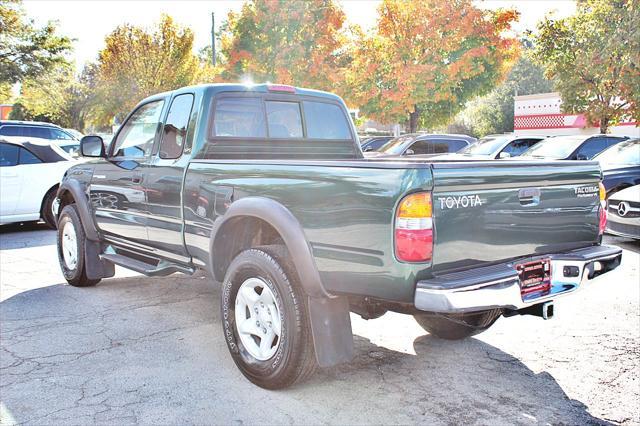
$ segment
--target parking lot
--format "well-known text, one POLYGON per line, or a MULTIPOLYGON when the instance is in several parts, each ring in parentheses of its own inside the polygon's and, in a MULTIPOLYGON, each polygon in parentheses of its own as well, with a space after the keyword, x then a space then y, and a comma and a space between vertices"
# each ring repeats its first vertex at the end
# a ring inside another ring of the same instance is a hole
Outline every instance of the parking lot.
POLYGON ((219 286, 204 275, 195 278, 178 275, 162 278, 147 278, 118 269, 117 274, 96 287, 83 289, 66 285, 59 270, 55 247, 55 232, 38 225, 0 226, 0 311, 1 331, 0 375, 1 424, 23 423, 30 424, 211 424, 276 423, 303 424, 419 423, 540 424, 639 424, 640 418, 640 244, 608 237, 606 243, 624 247, 622 267, 594 281, 588 289, 556 302, 556 317, 550 321, 528 316, 500 319, 487 333, 459 342, 442 341, 424 333, 411 317, 391 313, 369 322, 352 315, 357 355, 351 364, 319 371, 311 380, 284 391, 267 391, 250 384, 235 367, 222 337, 218 302, 219 286))

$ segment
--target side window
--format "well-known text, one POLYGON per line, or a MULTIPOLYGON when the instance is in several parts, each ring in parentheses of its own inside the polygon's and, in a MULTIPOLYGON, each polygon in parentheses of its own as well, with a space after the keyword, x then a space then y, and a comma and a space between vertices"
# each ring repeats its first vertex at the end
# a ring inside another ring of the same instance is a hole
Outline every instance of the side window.
POLYGON ((24 132, 24 136, 31 137, 47 139, 52 139, 51 133, 49 128, 45 127, 26 126, 24 132))
POLYGON ((423 140, 421 141, 416 141, 406 150, 404 155, 411 155, 432 154, 433 152, 433 145, 431 141, 423 140))
POLYGON ((24 126, 6 125, 1 127, 0 128, 0 135, 9 136, 24 136, 24 126))
POLYGON ((536 139, 520 139, 511 142, 501 151, 509 154, 513 157, 518 156, 539 141, 536 139))
POLYGON ((448 142, 448 151, 446 152, 453 153, 454 153, 462 149, 467 146, 467 142, 460 140, 452 140, 448 142))
POLYGON ((608 146, 606 137, 598 137, 587 140, 579 149, 577 153, 577 157, 590 159, 602 151, 608 146))
POLYGON ((194 99, 193 94, 184 94, 175 97, 171 104, 163 131, 159 154, 160 158, 169 159, 177 159, 182 153, 187 134, 187 128, 194 99))
POLYGON ((347 140, 351 140, 351 135, 346 117, 343 111, 338 105, 320 102, 304 101, 303 104, 306 128, 307 128, 307 137, 313 139, 347 140))
POLYGON ((20 148, 19 151, 19 162, 17 162, 21 165, 25 165, 42 163, 42 161, 32 153, 26 149, 24 148, 20 148))
POLYGON ((138 108, 123 125, 115 141, 112 152, 114 157, 144 157, 148 155, 151 150, 160 120, 160 115, 164 101, 160 100, 147 103, 138 108))
POLYGON ((295 102, 275 101, 265 101, 266 109, 269 138, 303 138, 302 122, 299 103, 295 102))
MULTIPOLYGON (((15 145, 3 143, 0 143, 0 167, 8 167, 17 165, 18 161, 18 153, 20 148, 15 145)), ((15 127, 14 125, 10 127, 15 127)))
POLYGON ((65 132, 58 129, 52 128, 50 129, 49 129, 51 134, 51 138, 55 140, 73 140, 75 139, 65 132))
POLYGON ((214 117, 214 136, 223 137, 238 137, 261 138, 266 137, 266 129, 261 99, 257 98, 242 97, 234 98, 229 97, 220 99, 216 101, 214 117))

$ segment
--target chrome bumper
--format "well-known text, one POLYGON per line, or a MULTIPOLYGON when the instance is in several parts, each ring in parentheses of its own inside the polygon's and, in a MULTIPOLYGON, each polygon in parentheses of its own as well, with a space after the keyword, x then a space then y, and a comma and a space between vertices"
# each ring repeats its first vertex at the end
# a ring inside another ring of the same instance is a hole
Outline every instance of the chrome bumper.
POLYGON ((421 280, 417 284, 414 302, 417 308, 424 311, 444 313, 470 312, 498 308, 516 310, 554 299, 577 290, 588 280, 616 268, 620 263, 623 251, 617 247, 593 246, 564 253, 545 255, 459 272, 442 275, 428 280, 421 280), (520 282, 514 265, 542 258, 551 258, 551 289, 549 293, 539 297, 521 296, 520 282), (575 276, 565 276, 565 271, 573 269, 575 276), (577 267, 577 275, 574 268, 569 267, 577 267))

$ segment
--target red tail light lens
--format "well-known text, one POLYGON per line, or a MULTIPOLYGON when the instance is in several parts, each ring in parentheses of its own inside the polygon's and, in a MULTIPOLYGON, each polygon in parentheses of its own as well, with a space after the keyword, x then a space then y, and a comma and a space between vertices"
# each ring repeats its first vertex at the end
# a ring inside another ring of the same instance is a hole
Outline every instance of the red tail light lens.
POLYGON ((275 84, 271 84, 269 85, 268 86, 268 91, 274 92, 278 92, 295 93, 295 87, 289 85, 275 84))
POLYGON ((401 261, 410 262, 424 262, 432 260, 433 244, 433 235, 432 202, 430 193, 423 192, 409 195, 404 198, 399 205, 397 210, 395 224, 395 250, 397 259, 401 261))

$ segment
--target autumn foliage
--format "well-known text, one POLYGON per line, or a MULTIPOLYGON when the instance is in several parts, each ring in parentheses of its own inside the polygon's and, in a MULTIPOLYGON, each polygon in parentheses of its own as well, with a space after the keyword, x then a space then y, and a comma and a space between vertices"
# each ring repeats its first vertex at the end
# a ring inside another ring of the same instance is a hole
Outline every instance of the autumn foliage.
POLYGON ((345 21, 345 13, 331 0, 268 0, 266 1, 249 1, 245 3, 239 13, 230 13, 221 35, 222 52, 226 60, 225 70, 222 75, 228 81, 248 79, 257 82, 264 82, 268 81, 320 89, 335 90, 335 86, 341 82, 340 50, 344 44, 343 25, 345 21))
POLYGON ((366 115, 385 123, 406 122, 409 131, 415 131, 419 124, 430 126, 440 124, 454 115, 472 97, 484 94, 502 80, 518 55, 518 43, 508 32, 513 21, 517 20, 517 12, 508 10, 493 12, 480 10, 469 0, 444 1, 434 0, 411 1, 384 0, 379 9, 379 18, 376 30, 370 34, 364 34, 354 45, 351 65, 347 75, 348 85, 353 89, 351 94, 366 115))

